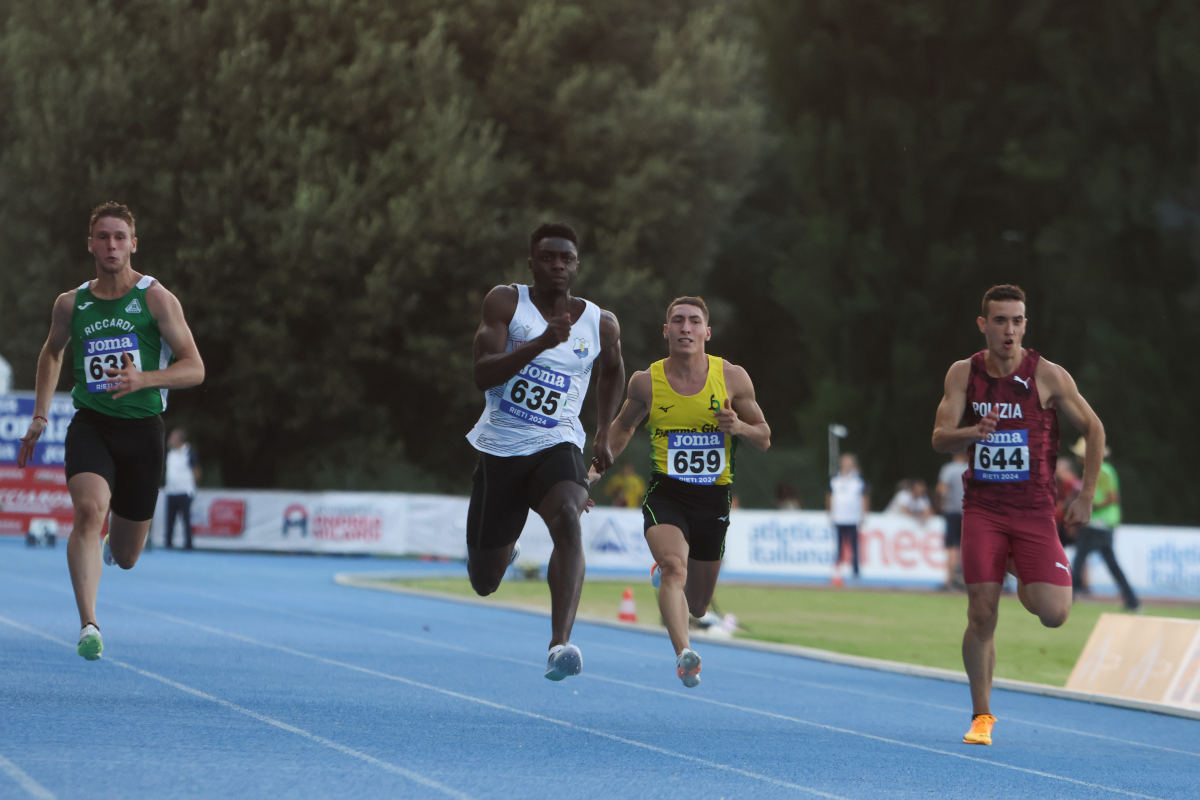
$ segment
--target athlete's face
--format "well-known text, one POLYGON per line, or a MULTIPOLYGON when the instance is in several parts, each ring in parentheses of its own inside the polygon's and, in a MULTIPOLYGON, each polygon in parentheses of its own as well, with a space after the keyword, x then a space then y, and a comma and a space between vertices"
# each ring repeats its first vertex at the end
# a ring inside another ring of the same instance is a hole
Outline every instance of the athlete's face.
POLYGON ((534 283, 564 290, 571 286, 580 264, 576 245, 566 238, 548 237, 538 242, 529 260, 529 265, 534 277, 534 283))
POLYGON ((993 301, 987 304, 988 315, 977 319, 980 332, 984 334, 988 349, 996 358, 1011 359, 1019 356, 1026 327, 1025 303, 1014 300, 993 301))
POLYGON ((131 253, 136 252, 137 240, 133 235, 128 223, 118 218, 106 216, 96 220, 88 240, 88 251, 93 254, 98 270, 105 273, 116 274, 129 267, 131 253))
POLYGON ((696 305, 680 304, 673 307, 663 328, 663 336, 667 339, 669 352, 683 354, 694 352, 704 352, 705 343, 711 336, 711 329, 707 324, 703 310, 696 305))

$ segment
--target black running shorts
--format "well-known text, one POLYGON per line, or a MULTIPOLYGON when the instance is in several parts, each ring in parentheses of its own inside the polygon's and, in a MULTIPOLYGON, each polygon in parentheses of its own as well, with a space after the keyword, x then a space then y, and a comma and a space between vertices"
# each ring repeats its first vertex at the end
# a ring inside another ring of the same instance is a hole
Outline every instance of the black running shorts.
POLYGON ((467 522, 467 544, 470 549, 491 549, 508 545, 516 541, 522 532, 529 510, 538 506, 553 486, 564 481, 574 482, 588 489, 587 472, 580 450, 573 443, 561 443, 530 455, 507 457, 481 453, 474 475, 467 522))
POLYGON ((656 525, 671 525, 680 529, 689 545, 689 558, 700 561, 718 561, 723 558, 725 538, 729 523, 732 485, 694 485, 657 473, 652 475, 643 508, 644 531, 656 525))
POLYGON ((106 479, 111 492, 110 509, 117 515, 130 521, 145 521, 153 517, 163 473, 165 454, 164 423, 159 415, 135 419, 117 418, 89 409, 78 409, 68 428, 65 444, 65 470, 68 480, 76 474, 95 473, 106 479))

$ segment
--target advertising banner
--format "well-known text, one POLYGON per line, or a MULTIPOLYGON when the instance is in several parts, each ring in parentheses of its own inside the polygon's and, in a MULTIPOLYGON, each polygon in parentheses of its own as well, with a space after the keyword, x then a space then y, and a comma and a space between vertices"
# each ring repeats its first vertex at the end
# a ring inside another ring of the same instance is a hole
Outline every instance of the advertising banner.
POLYGON ((73 515, 64 469, 66 431, 74 414, 74 407, 69 395, 64 393, 54 394, 47 417, 48 422, 34 449, 30 463, 23 469, 16 466, 21 439, 26 433, 34 412, 35 396, 31 391, 0 395, 0 535, 22 535, 29 531, 31 523, 37 521, 44 527, 52 520, 56 524, 58 537, 65 537, 71 528, 73 515))
MULTIPOLYGON (((200 489, 191 507, 196 548, 291 552, 350 553, 464 558, 468 499, 462 496, 389 493, 303 492, 200 489)), ((771 580, 828 581, 833 574, 836 536, 825 511, 738 510, 732 512, 726 543, 723 575, 735 578, 771 580)), ((941 517, 933 516, 923 523, 905 515, 870 514, 860 536, 860 572, 862 581, 879 585, 935 587, 945 580, 946 558, 941 517)), ((1116 539, 1117 556, 1136 591, 1151 597, 1200 597, 1200 529, 1151 526, 1120 526, 1116 539)), ((589 567, 648 573, 653 560, 644 538, 642 516, 639 509, 596 507, 581 517, 582 542, 589 567)), ((521 564, 546 566, 553 548, 549 534, 541 518, 531 511, 521 537, 521 564)), ((1098 558, 1089 576, 1094 591, 1109 592, 1108 573, 1098 558)), ((160 502, 153 532, 156 542, 162 542, 165 503, 160 502)), ((61 508, 69 514, 69 501, 63 495, 61 508)))

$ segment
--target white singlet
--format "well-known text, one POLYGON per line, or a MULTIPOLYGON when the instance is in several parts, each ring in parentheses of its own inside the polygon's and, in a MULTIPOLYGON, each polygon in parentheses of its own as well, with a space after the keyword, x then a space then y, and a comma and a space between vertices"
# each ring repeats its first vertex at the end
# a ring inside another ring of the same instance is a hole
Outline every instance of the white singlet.
MULTIPOLYGON (((585 299, 585 310, 571 328, 569 338, 555 347, 544 351, 506 382, 488 389, 485 395, 485 408, 479 420, 467 435, 468 441, 479 451, 500 456, 518 456, 536 453, 563 442, 572 442, 582 451, 586 437, 578 416, 589 385, 593 363, 600 351, 600 308, 585 299)), ((516 284, 518 302, 508 329, 507 351, 511 351, 536 338, 547 329, 547 322, 530 298, 528 285, 516 284)))

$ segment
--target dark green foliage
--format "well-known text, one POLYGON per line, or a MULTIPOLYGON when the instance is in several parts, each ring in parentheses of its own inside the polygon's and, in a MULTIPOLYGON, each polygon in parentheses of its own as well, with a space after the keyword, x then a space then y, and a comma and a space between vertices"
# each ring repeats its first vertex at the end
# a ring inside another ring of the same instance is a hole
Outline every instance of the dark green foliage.
POLYGON ((7 2, 0 38, 0 177, 5 267, 0 272, 0 341, 21 389, 30 387, 53 296, 93 274, 84 246, 87 210, 110 197, 129 203, 139 215, 137 268, 161 278, 182 300, 210 371, 203 388, 173 394, 171 420, 184 422, 228 485, 464 491, 473 456, 463 437, 482 405, 470 377, 470 346, 483 295, 495 284, 524 279, 528 232, 547 218, 572 222, 583 236, 579 293, 618 313, 630 372, 663 355, 661 313, 671 296, 703 292, 714 310, 712 350, 748 368, 775 434, 772 452, 740 455, 739 494, 746 505, 769 505, 780 480, 798 487, 808 508, 823 503, 827 424, 847 424, 881 507, 898 477, 936 475, 928 438, 946 367, 981 346, 974 320, 982 291, 995 282, 1020 282, 1030 295, 1028 344, 1067 367, 1106 423, 1131 521, 1195 523, 1200 499, 1190 488, 1191 456, 1200 446, 1189 412, 1198 379, 1190 357, 1200 339, 1197 161, 1200 126, 1200 8, 1171 0, 907 2, 790 0, 689 1, 419 0, 396 5, 365 0, 114 0, 85 4, 7 2))

